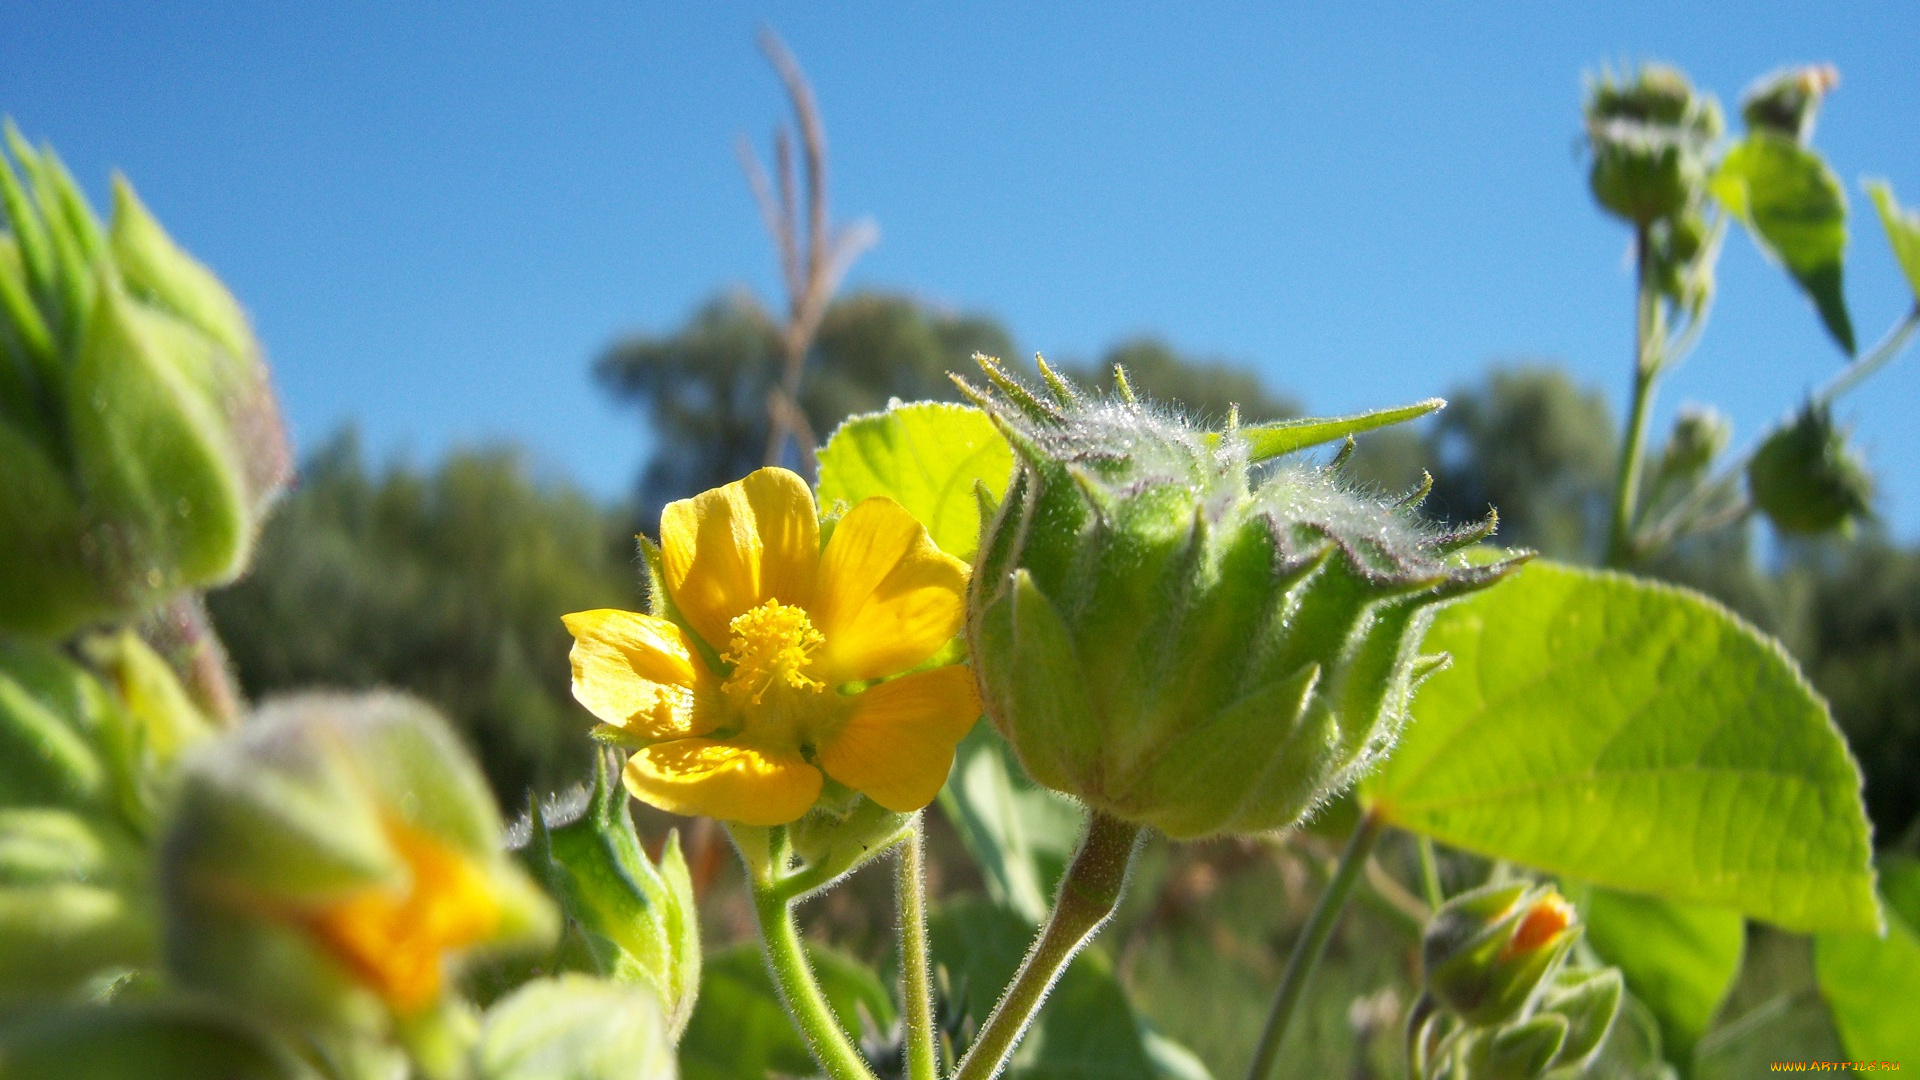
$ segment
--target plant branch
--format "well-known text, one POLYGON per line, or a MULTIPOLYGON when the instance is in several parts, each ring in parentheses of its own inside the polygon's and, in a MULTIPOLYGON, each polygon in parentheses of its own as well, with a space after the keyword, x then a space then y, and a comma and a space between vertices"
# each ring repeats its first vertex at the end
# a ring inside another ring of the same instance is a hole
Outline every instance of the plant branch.
POLYGON ((926 916, 925 843, 923 819, 917 815, 896 860, 897 914, 900 926, 903 989, 906 1034, 906 1080, 937 1080, 938 1072, 935 1053, 933 1012, 926 916))
POLYGON ((1382 819, 1370 811, 1363 815, 1348 841, 1333 876, 1319 898, 1290 955, 1247 1076, 1251 1080, 1265 1080, 1273 1072, 1279 1050, 1293 1014, 1315 967, 1323 954, 1333 928, 1385 825, 1382 819))
POLYGON ((1632 563, 1638 555, 1636 532, 1641 479, 1647 430, 1664 341, 1658 296, 1653 281, 1652 253, 1645 225, 1636 232, 1635 364, 1628 421, 1617 469, 1606 562, 1611 567, 1623 567, 1632 563))
POLYGON ((1432 839, 1424 834, 1416 836, 1416 846, 1421 874, 1423 892, 1429 908, 1436 910, 1443 904, 1446 898, 1443 884, 1440 875, 1435 847, 1432 839))
POLYGON ((1143 834, 1142 827, 1095 811, 1090 812, 1079 847, 1062 880, 1048 922, 953 1075, 953 1080, 989 1080, 1003 1072, 1018 1041, 1032 1021, 1044 999, 1074 957, 1111 917, 1120 899, 1133 858, 1143 834))
POLYGON ((793 917, 791 905, 771 883, 754 883, 751 891, 771 977, 783 1001, 830 1080, 877 1080, 834 1014, 809 964, 793 917))
MULTIPOLYGON (((1690 521, 1717 492, 1735 488, 1762 443, 1756 440, 1715 477, 1699 485, 1646 533, 1645 542, 1648 547, 1659 547, 1678 537, 1683 531, 1704 532, 1738 520, 1753 509, 1744 497, 1726 510, 1698 521, 1690 521)), ((1811 396, 1811 403, 1817 406, 1829 406, 1899 355, 1909 345, 1920 325, 1920 302, 1892 327, 1874 348, 1845 367, 1811 396)))

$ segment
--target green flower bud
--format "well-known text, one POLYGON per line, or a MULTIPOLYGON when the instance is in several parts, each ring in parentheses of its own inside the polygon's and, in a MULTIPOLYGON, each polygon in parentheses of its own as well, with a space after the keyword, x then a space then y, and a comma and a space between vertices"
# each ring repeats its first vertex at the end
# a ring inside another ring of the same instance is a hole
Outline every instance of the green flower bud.
POLYGON ((1678 214, 1699 202, 1710 170, 1706 151, 1724 126, 1718 104, 1709 96, 1697 94, 1681 71, 1662 65, 1644 65, 1632 81, 1618 80, 1609 72, 1590 84, 1585 110, 1589 147, 1593 158, 1589 179, 1594 195, 1604 208, 1640 227, 1678 214))
POLYGON ((1826 94, 1836 88, 1839 82, 1838 70, 1830 65, 1809 65, 1776 71, 1756 81, 1742 96, 1741 109, 1743 117, 1750 130, 1775 132, 1806 146, 1811 139, 1818 110, 1826 94))
POLYGON ((96 812, 113 806, 115 770, 103 747, 103 734, 119 723, 117 703, 88 672, 57 649, 41 643, 0 637, 0 806, 54 806, 96 812))
POLYGON ((527 983, 488 1011, 474 1056, 476 1080, 674 1080, 678 1075, 677 1064, 659 1004, 645 987, 592 979, 577 974, 527 983))
POLYGON ((114 827, 143 833, 150 829, 175 753, 211 731, 166 663, 130 630, 83 639, 78 650, 91 667, 75 662, 65 651, 30 639, 0 637, 0 805, 64 807, 111 819, 114 827))
POLYGON ((1583 1070, 1597 1054, 1620 1010, 1624 989, 1620 970, 1612 968, 1579 970, 1562 968, 1556 975, 1540 1000, 1540 1013, 1560 1016, 1566 1023, 1566 1039, 1551 1064, 1554 1069, 1583 1070))
POLYGON ((59 637, 90 621, 134 615, 173 591, 224 583, 243 570, 264 511, 287 477, 288 451, 260 353, 238 305, 213 275, 175 246, 122 180, 116 180, 113 225, 103 231, 86 200, 51 150, 35 151, 8 125, 13 163, 0 153, 0 449, 0 499, 10 511, 0 522, 0 548, 23 556, 0 561, 0 628, 59 637))
POLYGON ((601 757, 591 790, 571 805, 533 809, 521 858, 559 904, 567 924, 557 955, 557 967, 585 971, 650 988, 664 1014, 670 1039, 676 1043, 691 1015, 699 990, 701 959, 697 905, 677 833, 670 836, 658 862, 648 858, 632 825, 625 789, 612 776, 605 757, 601 757))
POLYGON ((1697 204, 1677 214, 1653 221, 1646 231, 1650 280, 1661 295, 1674 305, 1697 317, 1704 312, 1711 300, 1715 286, 1715 272, 1724 226, 1719 220, 1710 226, 1697 204))
POLYGON ((443 1003, 449 971, 470 951, 544 945, 559 929, 553 907, 501 848, 501 825, 482 776, 444 723, 425 706, 401 696, 303 695, 265 706, 243 729, 187 754, 163 850, 161 872, 167 930, 165 961, 181 985, 285 1022, 348 1032, 380 1032, 393 1020, 425 1027, 443 1003))
POLYGON ((1568 1031, 1567 1021, 1558 1015, 1542 1014, 1517 1024, 1474 1034, 1464 1045, 1461 1074, 1467 1080, 1537 1080, 1552 1066, 1566 1039, 1568 1031))
POLYGON ((1791 423, 1775 430, 1761 445, 1746 469, 1752 502, 1784 533, 1816 534, 1846 527, 1852 520, 1869 516, 1873 481, 1862 459, 1848 446, 1845 433, 1835 427, 1828 406, 1809 403, 1791 423))
POLYGON ((1712 464, 1726 448, 1731 439, 1733 425, 1724 415, 1708 407, 1683 407, 1666 442, 1650 472, 1647 493, 1647 505, 1670 504, 1698 487, 1707 476, 1712 464))
POLYGON ((1484 887, 1449 899, 1434 915, 1423 935, 1422 955, 1427 993, 1470 1025, 1490 1026, 1509 1021, 1520 1015, 1566 955, 1579 933, 1575 911, 1552 887, 1517 883, 1484 887))
POLYGON ((1491 584, 1515 564, 1477 565, 1450 553, 1487 535, 1492 526, 1446 536, 1425 529, 1406 508, 1350 487, 1334 469, 1286 462, 1267 467, 1257 485, 1250 470, 1255 461, 1348 433, 1337 421, 1209 433, 1133 400, 1122 379, 1117 400, 1087 400, 1043 366, 1055 399, 1046 403, 982 358, 997 393, 969 390, 1014 446, 1019 462, 1004 502, 990 512, 971 583, 969 639, 988 714, 1034 779, 1111 815, 1184 838, 1285 828, 1355 780, 1395 739, 1416 681, 1440 661, 1417 650, 1438 602, 1491 584))
POLYGON ((93 977, 103 972, 136 968, 151 963, 156 953, 157 931, 143 850, 130 835, 108 823, 58 809, 0 809, 0 1004, 16 1004, 74 994, 93 977))

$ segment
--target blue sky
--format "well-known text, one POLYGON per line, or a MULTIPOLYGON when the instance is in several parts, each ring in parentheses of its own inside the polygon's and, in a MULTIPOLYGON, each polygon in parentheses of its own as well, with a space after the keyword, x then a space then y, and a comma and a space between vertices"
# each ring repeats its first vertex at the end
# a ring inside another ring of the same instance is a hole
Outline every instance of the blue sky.
MULTIPOLYGON (((1671 59, 1730 102, 1752 78, 1784 62, 1833 61, 1844 75, 1817 136, 1850 188, 1857 218, 1846 286, 1863 343, 1873 341, 1912 302, 1856 182, 1886 175, 1909 203, 1920 203, 1919 5, 1639 4, 1342 5, 697 4, 140 5, 14 0, 0 9, 0 110, 55 145, 98 197, 111 167, 125 170, 175 235, 223 275, 253 312, 302 446, 354 421, 376 453, 430 458, 450 446, 510 438, 530 444, 544 467, 607 495, 624 491, 646 449, 639 421, 606 403, 587 377, 590 358, 623 330, 669 330, 701 299, 736 283, 773 295, 772 257, 732 154, 738 133, 764 141, 785 103, 752 38, 763 21, 782 32, 811 74, 827 117, 838 213, 875 218, 884 237, 851 279, 1002 317, 1024 350, 1083 358, 1136 331, 1251 364, 1320 412, 1371 407, 1443 392, 1500 359, 1556 358, 1621 402, 1631 342, 1625 232, 1592 208, 1576 151, 1581 74, 1609 61, 1671 59)), ((1659 419, 1686 400, 1719 404, 1746 440, 1837 367, 1841 358, 1786 280, 1735 235, 1721 264, 1721 298, 1703 346, 1664 389, 1659 419)), ((1920 358, 1908 357, 1843 407, 1884 480, 1883 511, 1903 537, 1920 534, 1920 358)))

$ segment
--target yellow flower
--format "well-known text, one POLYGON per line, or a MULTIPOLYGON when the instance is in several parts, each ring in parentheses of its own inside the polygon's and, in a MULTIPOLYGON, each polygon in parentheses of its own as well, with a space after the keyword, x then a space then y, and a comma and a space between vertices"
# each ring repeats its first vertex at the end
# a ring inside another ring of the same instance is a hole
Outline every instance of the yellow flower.
POLYGON ((805 482, 788 470, 767 467, 739 481, 666 506, 661 521, 661 568, 668 597, 682 621, 604 608, 569 615, 574 696, 597 717, 648 744, 629 758, 623 780, 636 797, 665 810, 765 826, 795 821, 815 803, 828 776, 896 812, 916 811, 934 799, 950 768, 955 746, 980 713, 972 671, 955 665, 900 675, 928 659, 958 632, 964 619, 967 566, 935 547, 920 523, 890 498, 867 498, 840 519, 822 551, 816 508, 805 482))
POLYGON ((501 915, 484 875, 468 858, 422 831, 394 821, 386 823, 390 838, 410 870, 409 880, 397 887, 373 887, 357 890, 298 918, 360 979, 403 1015, 417 1013, 440 997, 446 956, 495 934, 501 915))

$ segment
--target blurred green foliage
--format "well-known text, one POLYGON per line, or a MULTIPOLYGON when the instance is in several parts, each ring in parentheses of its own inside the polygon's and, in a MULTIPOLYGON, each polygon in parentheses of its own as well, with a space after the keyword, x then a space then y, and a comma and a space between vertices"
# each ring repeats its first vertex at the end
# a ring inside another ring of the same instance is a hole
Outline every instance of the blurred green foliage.
POLYGON ((558 616, 564 612, 602 606, 638 607, 640 585, 626 512, 601 505, 565 483, 537 478, 522 454, 510 449, 458 452, 428 471, 397 463, 377 470, 367 465, 354 436, 347 432, 312 455, 263 536, 254 570, 243 582, 210 596, 209 606, 250 697, 305 687, 395 687, 435 702, 460 724, 505 809, 522 810, 528 790, 550 791, 579 781, 590 761, 585 719, 569 696, 568 636, 558 616))

